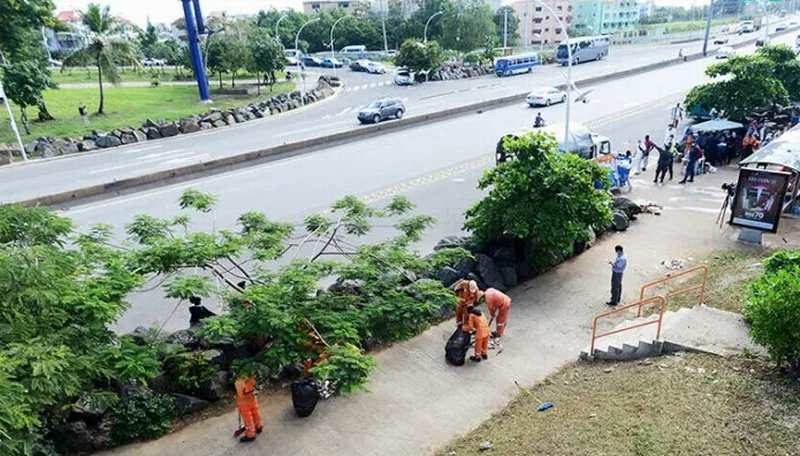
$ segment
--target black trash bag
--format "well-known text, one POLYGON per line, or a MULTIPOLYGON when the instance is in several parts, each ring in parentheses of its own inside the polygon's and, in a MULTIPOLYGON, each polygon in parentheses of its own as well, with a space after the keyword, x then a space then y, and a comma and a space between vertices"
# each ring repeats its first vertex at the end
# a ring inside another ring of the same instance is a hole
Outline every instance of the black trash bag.
POLYGON ((465 362, 466 355, 470 346, 471 338, 470 333, 463 331, 459 326, 448 340, 445 347, 445 358, 448 363, 457 366, 462 366, 465 362))
POLYGON ((312 378, 307 378, 302 380, 296 381, 291 384, 292 400, 295 411, 298 417, 307 417, 312 414, 320 398, 317 381, 312 378))

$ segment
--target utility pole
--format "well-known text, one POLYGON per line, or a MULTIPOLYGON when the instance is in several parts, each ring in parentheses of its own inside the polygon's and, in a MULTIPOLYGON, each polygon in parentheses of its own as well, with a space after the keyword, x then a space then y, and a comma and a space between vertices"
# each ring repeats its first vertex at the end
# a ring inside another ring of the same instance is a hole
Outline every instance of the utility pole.
POLYGON ((383 6, 382 25, 382 29, 384 46, 384 50, 388 55, 388 44, 386 28, 386 18, 388 15, 388 0, 384 0, 383 6))
POLYGON ((712 19, 713 13, 713 0, 711 0, 708 7, 708 11, 706 24, 705 31, 704 41, 702 50, 703 56, 707 56, 707 51, 709 38, 712 19))
POLYGON ((505 53, 508 46, 508 10, 506 6, 504 9, 504 39, 503 44, 504 50, 503 52, 505 53))
MULTIPOLYGON (((6 107, 11 128, 15 135, 19 146, 20 147, 21 155, 24 161, 27 161, 28 159, 25 148, 18 130, 15 119, 12 112, 10 105, 10 101, 7 97, 4 91, 2 83, 2 79, 0 77, 0 97, 3 101, 6 107)), ((13 163, 13 156, 11 152, 9 152, 9 159, 10 163, 13 163)))

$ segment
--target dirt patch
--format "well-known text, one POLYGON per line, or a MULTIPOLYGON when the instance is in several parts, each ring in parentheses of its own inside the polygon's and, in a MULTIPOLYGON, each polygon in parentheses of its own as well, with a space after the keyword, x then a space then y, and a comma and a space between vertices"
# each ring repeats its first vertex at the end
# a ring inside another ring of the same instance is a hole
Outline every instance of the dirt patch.
POLYGON ((755 455, 800 455, 800 382, 783 377, 765 361, 742 357, 725 359, 703 354, 682 354, 637 362, 617 363, 578 363, 567 366, 531 389, 523 391, 502 411, 465 436, 437 453, 441 456, 491 454, 509 456, 520 455, 755 455), (555 407, 542 413, 536 410, 545 401, 553 402, 555 407), (491 443, 492 449, 481 452, 478 448, 487 441, 491 443))

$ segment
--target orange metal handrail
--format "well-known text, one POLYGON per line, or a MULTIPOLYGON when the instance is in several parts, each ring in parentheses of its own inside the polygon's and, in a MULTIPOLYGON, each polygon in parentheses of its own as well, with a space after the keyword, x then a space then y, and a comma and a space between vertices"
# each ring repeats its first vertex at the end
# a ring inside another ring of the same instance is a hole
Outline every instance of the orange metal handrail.
POLYGON ((602 337, 649 325, 657 324, 656 340, 660 338, 660 334, 663 317, 667 301, 663 296, 653 296, 653 297, 636 302, 598 315, 594 317, 592 327, 592 336, 589 355, 593 357, 596 340, 602 337), (639 313, 642 307, 654 303, 658 304, 659 310, 659 317, 655 320, 649 321, 624 328, 615 330, 597 335, 597 323, 599 319, 622 312, 630 308, 639 306, 639 313))
MULTIPOLYGON (((708 276, 708 267, 705 265, 699 265, 689 269, 672 274, 673 273, 667 274, 664 278, 651 282, 647 283, 640 288, 640 303, 644 300, 646 290, 656 286, 693 273, 699 270, 703 270, 702 282, 698 285, 682 288, 676 291, 668 292, 664 297, 667 302, 672 297, 700 289, 699 304, 704 303, 705 297, 705 292, 708 276)), ((638 312, 637 317, 641 316, 641 306, 638 312)))

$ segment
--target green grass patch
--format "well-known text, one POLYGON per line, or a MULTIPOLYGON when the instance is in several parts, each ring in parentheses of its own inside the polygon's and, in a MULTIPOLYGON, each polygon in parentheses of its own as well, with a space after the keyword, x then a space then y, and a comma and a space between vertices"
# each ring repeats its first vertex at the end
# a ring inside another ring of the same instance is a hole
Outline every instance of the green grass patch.
POLYGON ((781 376, 773 366, 763 361, 741 357, 728 359, 702 354, 683 354, 638 362, 616 363, 580 363, 569 365, 531 389, 522 392, 503 410, 466 435, 438 452, 438 456, 493 455, 513 456, 544 455, 574 456, 595 455, 625 456, 630 455, 796 455, 800 439, 800 383, 781 376), (556 406, 547 412, 537 412, 537 406, 544 401, 552 401, 556 406), (479 447, 486 440, 494 446, 490 451, 480 452, 479 447))
MULTIPOLYGON (((211 107, 223 109, 245 105, 253 101, 290 91, 294 88, 294 84, 285 82, 274 85, 271 94, 267 88, 262 88, 262 95, 244 97, 238 96, 214 95, 212 90, 213 105, 199 103, 197 88, 193 86, 123 87, 106 86, 105 95, 105 115, 91 115, 87 126, 78 114, 78 107, 85 103, 88 112, 96 112, 99 102, 99 92, 97 88, 47 90, 44 95, 48 108, 57 120, 42 123, 38 122, 31 122, 31 134, 23 137, 26 142, 40 136, 67 137, 82 136, 94 129, 107 131, 128 126, 138 127, 146 118, 170 120, 205 112, 211 107)), ((10 143, 16 142, 9 128, 0 128, 0 142, 10 143)), ((4 108, 0 114, 0 125, 8 125, 7 112, 4 108)), ((36 118, 36 108, 29 108, 29 118, 36 118)), ((16 107, 12 108, 19 125, 19 111, 16 107)))
MULTIPOLYGON (((122 82, 150 82, 157 78, 160 82, 183 81, 194 81, 192 72, 184 68, 171 67, 156 68, 152 67, 135 69, 129 68, 121 70, 120 75, 122 82)), ((52 70, 53 81, 58 84, 97 83, 97 69, 92 67, 63 67, 65 68, 52 70)), ((242 71, 237 74, 237 80, 257 80, 257 75, 242 71)), ((223 82, 225 86, 230 86, 230 74, 223 73, 223 82)), ((209 74, 213 86, 218 80, 218 74, 209 74)), ((280 82, 285 78, 285 72, 279 72, 275 75, 280 82)))
MULTIPOLYGON (((649 24, 641 26, 644 29, 656 30, 659 29, 665 29, 666 33, 678 33, 702 30, 704 30, 706 26, 706 19, 701 20, 687 21, 676 21, 667 23, 649 24)), ((719 26, 729 24, 736 23, 740 20, 735 17, 712 19, 712 26, 719 26)))

